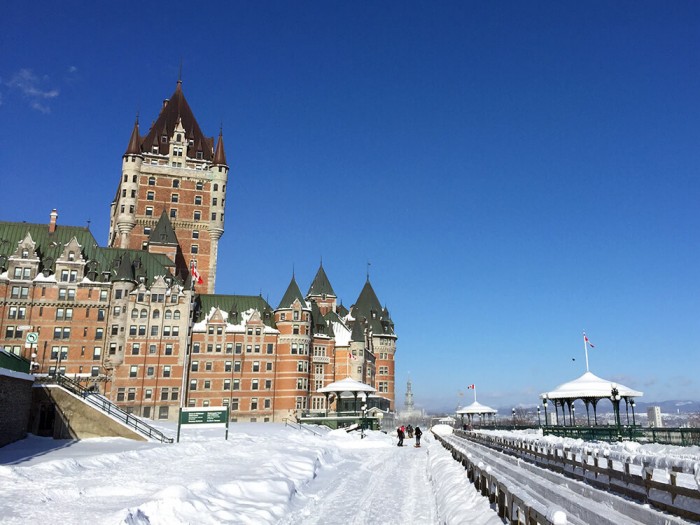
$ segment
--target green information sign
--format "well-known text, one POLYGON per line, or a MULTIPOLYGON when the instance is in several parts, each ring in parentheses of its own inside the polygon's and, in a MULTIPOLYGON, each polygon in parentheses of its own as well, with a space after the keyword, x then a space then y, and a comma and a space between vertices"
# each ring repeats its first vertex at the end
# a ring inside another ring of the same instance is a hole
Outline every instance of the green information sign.
POLYGON ((178 422, 177 441, 179 444, 180 432, 181 425, 194 424, 225 424, 226 428, 226 439, 228 439, 229 415, 228 407, 214 407, 205 409, 181 408, 178 422))
POLYGON ((181 413, 181 424, 208 424, 227 423, 227 411, 225 410, 207 411, 190 411, 181 413))

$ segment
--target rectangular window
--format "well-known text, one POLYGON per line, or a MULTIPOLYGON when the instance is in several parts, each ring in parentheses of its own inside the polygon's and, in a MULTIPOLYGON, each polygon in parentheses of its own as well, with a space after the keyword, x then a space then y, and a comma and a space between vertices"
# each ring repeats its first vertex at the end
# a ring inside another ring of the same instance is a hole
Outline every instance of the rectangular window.
POLYGON ((250 409, 253 410, 257 410, 258 408, 258 398, 251 398, 250 409))
POLYGON ((267 354, 273 354, 273 349, 274 347, 272 343, 268 343, 267 346, 267 354))
POLYGON ((97 366, 92 366, 91 369, 91 377, 97 377, 99 374, 99 367, 97 366))
POLYGON ((260 362, 258 361, 254 361, 252 364, 252 372, 259 372, 260 370, 260 362))
POLYGON ((240 372, 241 370, 241 361, 235 361, 234 364, 234 372, 240 372))
POLYGON ((132 365, 130 368, 129 377, 132 378, 133 378, 137 377, 138 367, 137 365, 132 365))
POLYGON ((199 370, 199 362, 197 361, 192 361, 191 366, 191 371, 196 372, 199 370))
POLYGON ((96 328, 95 339, 98 340, 102 340, 104 335, 104 329, 102 328, 96 328))
POLYGON ((233 382, 233 390, 240 390, 240 380, 238 379, 234 379, 233 382))
POLYGON ((93 355, 92 359, 94 360, 98 360, 101 358, 101 354, 102 348, 100 347, 94 347, 93 350, 93 355))
POLYGON ((258 390, 259 388, 259 380, 257 379, 253 379, 251 382, 251 389, 254 390, 258 390))
POLYGON ((231 380, 229 379, 225 379, 223 383, 223 390, 230 390, 231 386, 231 380))
POLYGON ((242 343, 236 343, 235 352, 237 354, 241 354, 242 352, 242 343))
POLYGON ((171 366, 166 366, 163 366, 163 377, 167 378, 170 377, 171 377, 171 366))
POLYGON ((127 401, 134 401, 136 396, 136 389, 134 388, 129 388, 127 392, 127 401))

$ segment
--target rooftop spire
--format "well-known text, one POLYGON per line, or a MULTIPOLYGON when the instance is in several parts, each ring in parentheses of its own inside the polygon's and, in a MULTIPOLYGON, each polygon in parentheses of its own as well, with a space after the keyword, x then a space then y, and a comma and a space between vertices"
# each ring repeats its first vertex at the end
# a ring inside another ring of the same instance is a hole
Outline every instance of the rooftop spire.
POLYGON ((222 128, 221 126, 213 162, 216 165, 227 165, 225 153, 223 139, 222 128))
POLYGON ((134 126, 127 149, 124 155, 141 155, 139 129, 138 114, 137 114, 134 126))

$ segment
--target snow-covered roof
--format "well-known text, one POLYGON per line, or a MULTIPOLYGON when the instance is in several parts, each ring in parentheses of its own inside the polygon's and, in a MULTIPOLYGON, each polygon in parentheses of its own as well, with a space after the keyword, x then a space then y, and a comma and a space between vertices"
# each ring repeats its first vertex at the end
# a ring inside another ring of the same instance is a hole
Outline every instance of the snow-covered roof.
POLYGON ((457 414, 493 414, 497 413, 497 410, 487 406, 481 404, 475 401, 473 403, 465 407, 461 408, 456 411, 457 414))
POLYGON ((553 390, 540 395, 541 398, 558 399, 601 398, 608 398, 611 396, 612 388, 617 387, 620 397, 639 397, 643 396, 643 392, 637 391, 615 382, 601 378, 588 371, 578 378, 560 385, 553 390))
POLYGON ((318 392, 323 393, 327 392, 331 393, 340 392, 375 392, 375 388, 371 386, 348 377, 344 379, 330 384, 322 388, 318 389, 318 392))

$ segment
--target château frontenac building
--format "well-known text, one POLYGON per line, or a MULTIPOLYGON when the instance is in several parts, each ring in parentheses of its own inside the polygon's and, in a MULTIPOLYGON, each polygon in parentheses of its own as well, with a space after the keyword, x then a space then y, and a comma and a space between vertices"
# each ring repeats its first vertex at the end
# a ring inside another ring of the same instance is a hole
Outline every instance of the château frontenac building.
POLYGON ((130 413, 152 419, 176 419, 179 406, 229 406, 233 421, 276 421, 310 412, 326 412, 328 399, 318 389, 349 376, 377 388, 373 402, 385 409, 395 410, 395 358, 397 337, 388 310, 380 302, 368 278, 349 310, 340 302, 321 263, 305 295, 293 276, 277 307, 272 307, 260 296, 215 294, 218 248, 224 233, 229 173, 221 130, 216 140, 203 134, 178 82, 174 93, 163 105, 156 120, 144 136, 135 122, 122 162, 122 170, 111 206, 108 247, 99 246, 89 228, 60 225, 56 209, 50 212, 48 223, 0 222, 0 332, 2 348, 31 360, 35 375, 65 374, 98 391, 130 413))

